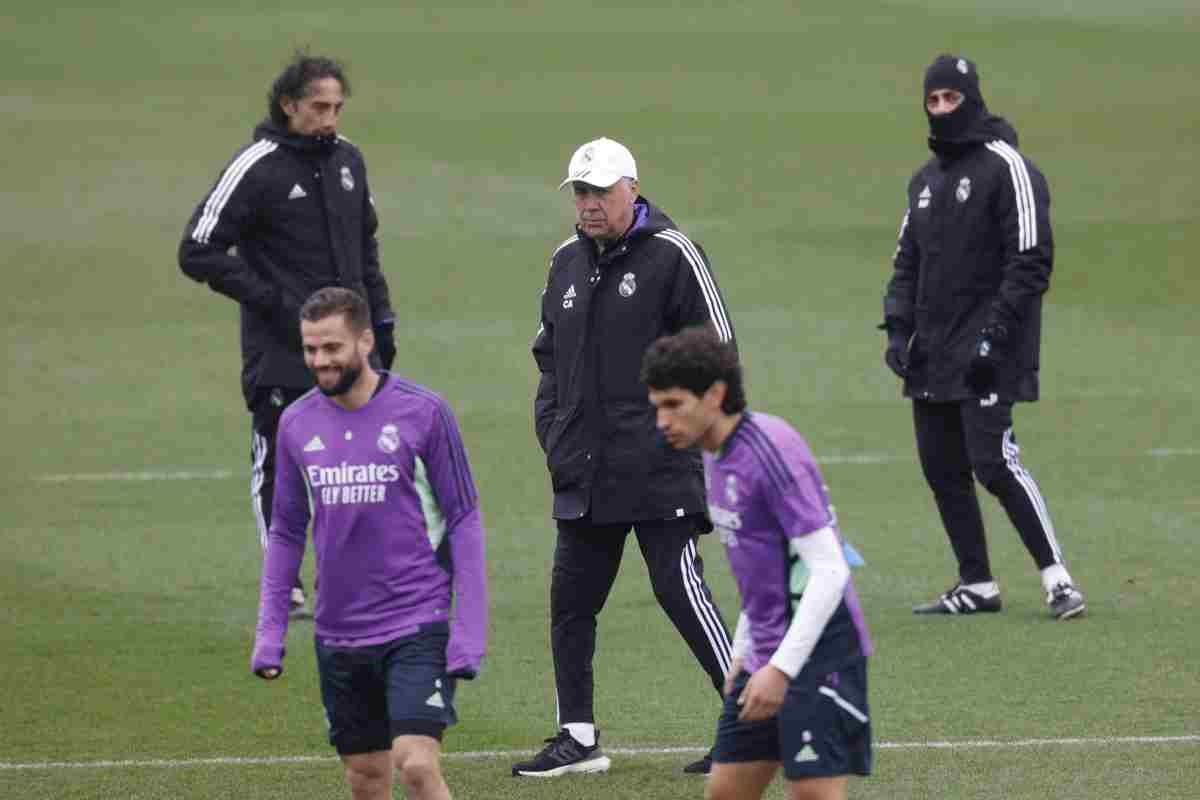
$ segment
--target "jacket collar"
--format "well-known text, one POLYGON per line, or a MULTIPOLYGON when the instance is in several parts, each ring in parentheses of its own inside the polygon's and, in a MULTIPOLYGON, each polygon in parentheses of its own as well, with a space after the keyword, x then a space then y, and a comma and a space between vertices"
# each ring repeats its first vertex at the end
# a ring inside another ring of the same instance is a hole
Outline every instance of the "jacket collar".
POLYGON ((257 125, 254 130, 253 138, 257 140, 265 138, 303 154, 322 156, 326 156, 332 153, 338 146, 340 141, 339 137, 313 136, 300 135, 280 128, 272 121, 268 119, 257 125))

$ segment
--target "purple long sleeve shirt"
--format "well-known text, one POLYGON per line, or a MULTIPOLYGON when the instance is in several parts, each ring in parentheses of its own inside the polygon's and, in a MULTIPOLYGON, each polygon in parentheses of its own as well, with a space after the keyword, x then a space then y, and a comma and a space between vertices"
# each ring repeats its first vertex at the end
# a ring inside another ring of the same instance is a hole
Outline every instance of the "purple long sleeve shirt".
POLYGON ((485 651, 488 613, 484 533, 472 474, 454 415, 443 398, 417 384, 384 373, 386 383, 363 407, 349 412, 315 389, 284 410, 278 429, 273 511, 263 571, 252 669, 281 665, 288 622, 289 595, 300 570, 310 518, 319 586, 315 611, 315 634, 323 644, 352 647, 382 643, 414 632, 423 623, 450 620, 447 672, 477 672, 485 651))
MULTIPOLYGON (((743 666, 752 673, 767 663, 785 636, 809 576, 802 560, 791 552, 788 540, 837 526, 822 477, 806 442, 787 422, 775 416, 747 411, 718 454, 705 454, 705 473, 710 516, 725 547, 750 626, 752 646, 743 666)), ((828 621, 802 671, 832 671, 857 658, 871 655, 872 645, 852 578, 832 618, 828 621)))

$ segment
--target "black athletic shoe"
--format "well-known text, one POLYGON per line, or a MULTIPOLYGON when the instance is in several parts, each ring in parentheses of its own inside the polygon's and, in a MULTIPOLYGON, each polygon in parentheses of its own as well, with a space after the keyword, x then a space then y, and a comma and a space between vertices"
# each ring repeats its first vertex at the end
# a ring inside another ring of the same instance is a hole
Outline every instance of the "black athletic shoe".
POLYGON ((684 766, 682 770, 684 774, 701 774, 706 775, 710 773, 712 768, 712 760, 711 751, 701 758, 684 766))
POLYGON ((1054 586, 1047 596, 1047 601, 1052 615, 1058 620, 1065 620, 1081 615, 1087 609, 1084 597, 1080 591, 1069 583, 1062 582, 1054 586))
POLYGON ((916 614, 966 614, 999 612, 1002 607, 1001 599, 998 592, 990 597, 985 597, 964 587, 959 583, 931 602, 915 606, 912 612, 916 614))
POLYGON ((512 767, 512 776, 545 777, 553 777, 570 773, 587 773, 606 772, 610 765, 610 759, 601 752, 599 745, 599 731, 596 732, 596 744, 590 747, 585 747, 572 737, 566 729, 561 729, 556 736, 545 740, 547 746, 530 760, 516 763, 512 767))

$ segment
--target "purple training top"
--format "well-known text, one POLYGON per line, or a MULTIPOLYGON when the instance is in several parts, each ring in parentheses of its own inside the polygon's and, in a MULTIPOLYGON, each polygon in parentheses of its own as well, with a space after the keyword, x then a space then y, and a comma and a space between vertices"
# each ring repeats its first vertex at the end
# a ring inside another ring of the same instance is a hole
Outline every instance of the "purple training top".
MULTIPOLYGON (((752 673, 767 663, 785 636, 809 576, 803 561, 790 550, 789 541, 829 526, 836 530, 836 521, 822 477, 806 442, 788 423, 778 417, 746 411, 718 454, 705 454, 705 474, 710 516, 725 547, 751 629, 752 647, 744 662, 745 669, 752 673)), ((852 578, 834 615, 826 625, 800 674, 832 672, 854 659, 870 655, 873 649, 852 578)))
POLYGON ((488 610, 483 529, 470 466, 453 413, 441 397, 417 384, 381 372, 386 382, 362 408, 349 412, 314 389, 284 410, 278 430, 273 512, 263 572, 253 668, 281 664, 288 621, 289 594, 299 572, 311 517, 318 584, 315 624, 317 639, 329 645, 354 647, 380 643, 414 632, 421 623, 451 619, 452 593, 454 608, 447 651, 447 672, 477 671, 485 651, 488 610))

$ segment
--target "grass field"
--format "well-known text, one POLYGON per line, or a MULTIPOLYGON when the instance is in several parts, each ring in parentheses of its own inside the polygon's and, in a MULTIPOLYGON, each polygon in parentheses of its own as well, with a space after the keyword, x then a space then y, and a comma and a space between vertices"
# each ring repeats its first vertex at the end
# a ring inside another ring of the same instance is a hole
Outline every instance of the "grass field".
MULTIPOLYGON (((570 201, 553 190, 575 145, 601 134, 624 140, 638 157, 644 191, 710 252, 742 344, 752 405, 790 418, 821 457, 844 530, 869 561, 856 577, 878 649, 871 667, 876 774, 851 786, 852 798, 1194 798, 1200 795, 1200 661, 1194 551, 1200 524, 1200 437, 1196 253, 1200 251, 1200 25, 1193 0, 960 2, 937 1, 612 5, 528 2, 501 9, 451 4, 334 10, 311 0, 184 9, 138 0, 97 11, 13 0, 0 18, 0 127, 10 145, 0 196, 6 274, 0 528, 0 676, 0 798, 326 798, 346 795, 325 737, 308 628, 292 626, 286 678, 269 686, 248 674, 260 558, 248 501, 248 416, 240 403, 235 306, 180 275, 174 254, 186 217, 262 113, 266 87, 293 47, 304 44, 348 58, 355 90, 341 129, 365 150, 381 219, 383 260, 400 317, 398 369, 448 396, 465 431, 488 524, 493 605, 490 653, 481 679, 460 691, 461 724, 447 738, 447 775, 456 798, 700 798, 703 783, 676 770, 710 744, 718 703, 656 605, 634 547, 601 620, 596 700, 605 745, 617 749, 611 774, 544 784, 510 780, 507 765, 552 732, 554 704, 546 615, 552 541, 547 477, 530 426, 535 371, 528 350, 549 250, 570 231, 570 201), (914 619, 909 605, 949 586, 954 566, 915 460, 908 410, 882 361, 877 323, 908 176, 926 155, 919 78, 932 55, 953 48, 978 60, 989 105, 1009 118, 1052 185, 1057 262, 1045 313, 1042 402, 1017 410, 1023 459, 1042 485, 1073 572, 1089 596, 1088 617, 1061 625, 1046 618, 1035 570, 995 503, 984 501, 1006 612, 990 619, 914 619)), ((737 611, 736 594, 716 541, 703 542, 707 571, 727 619, 737 611)))

